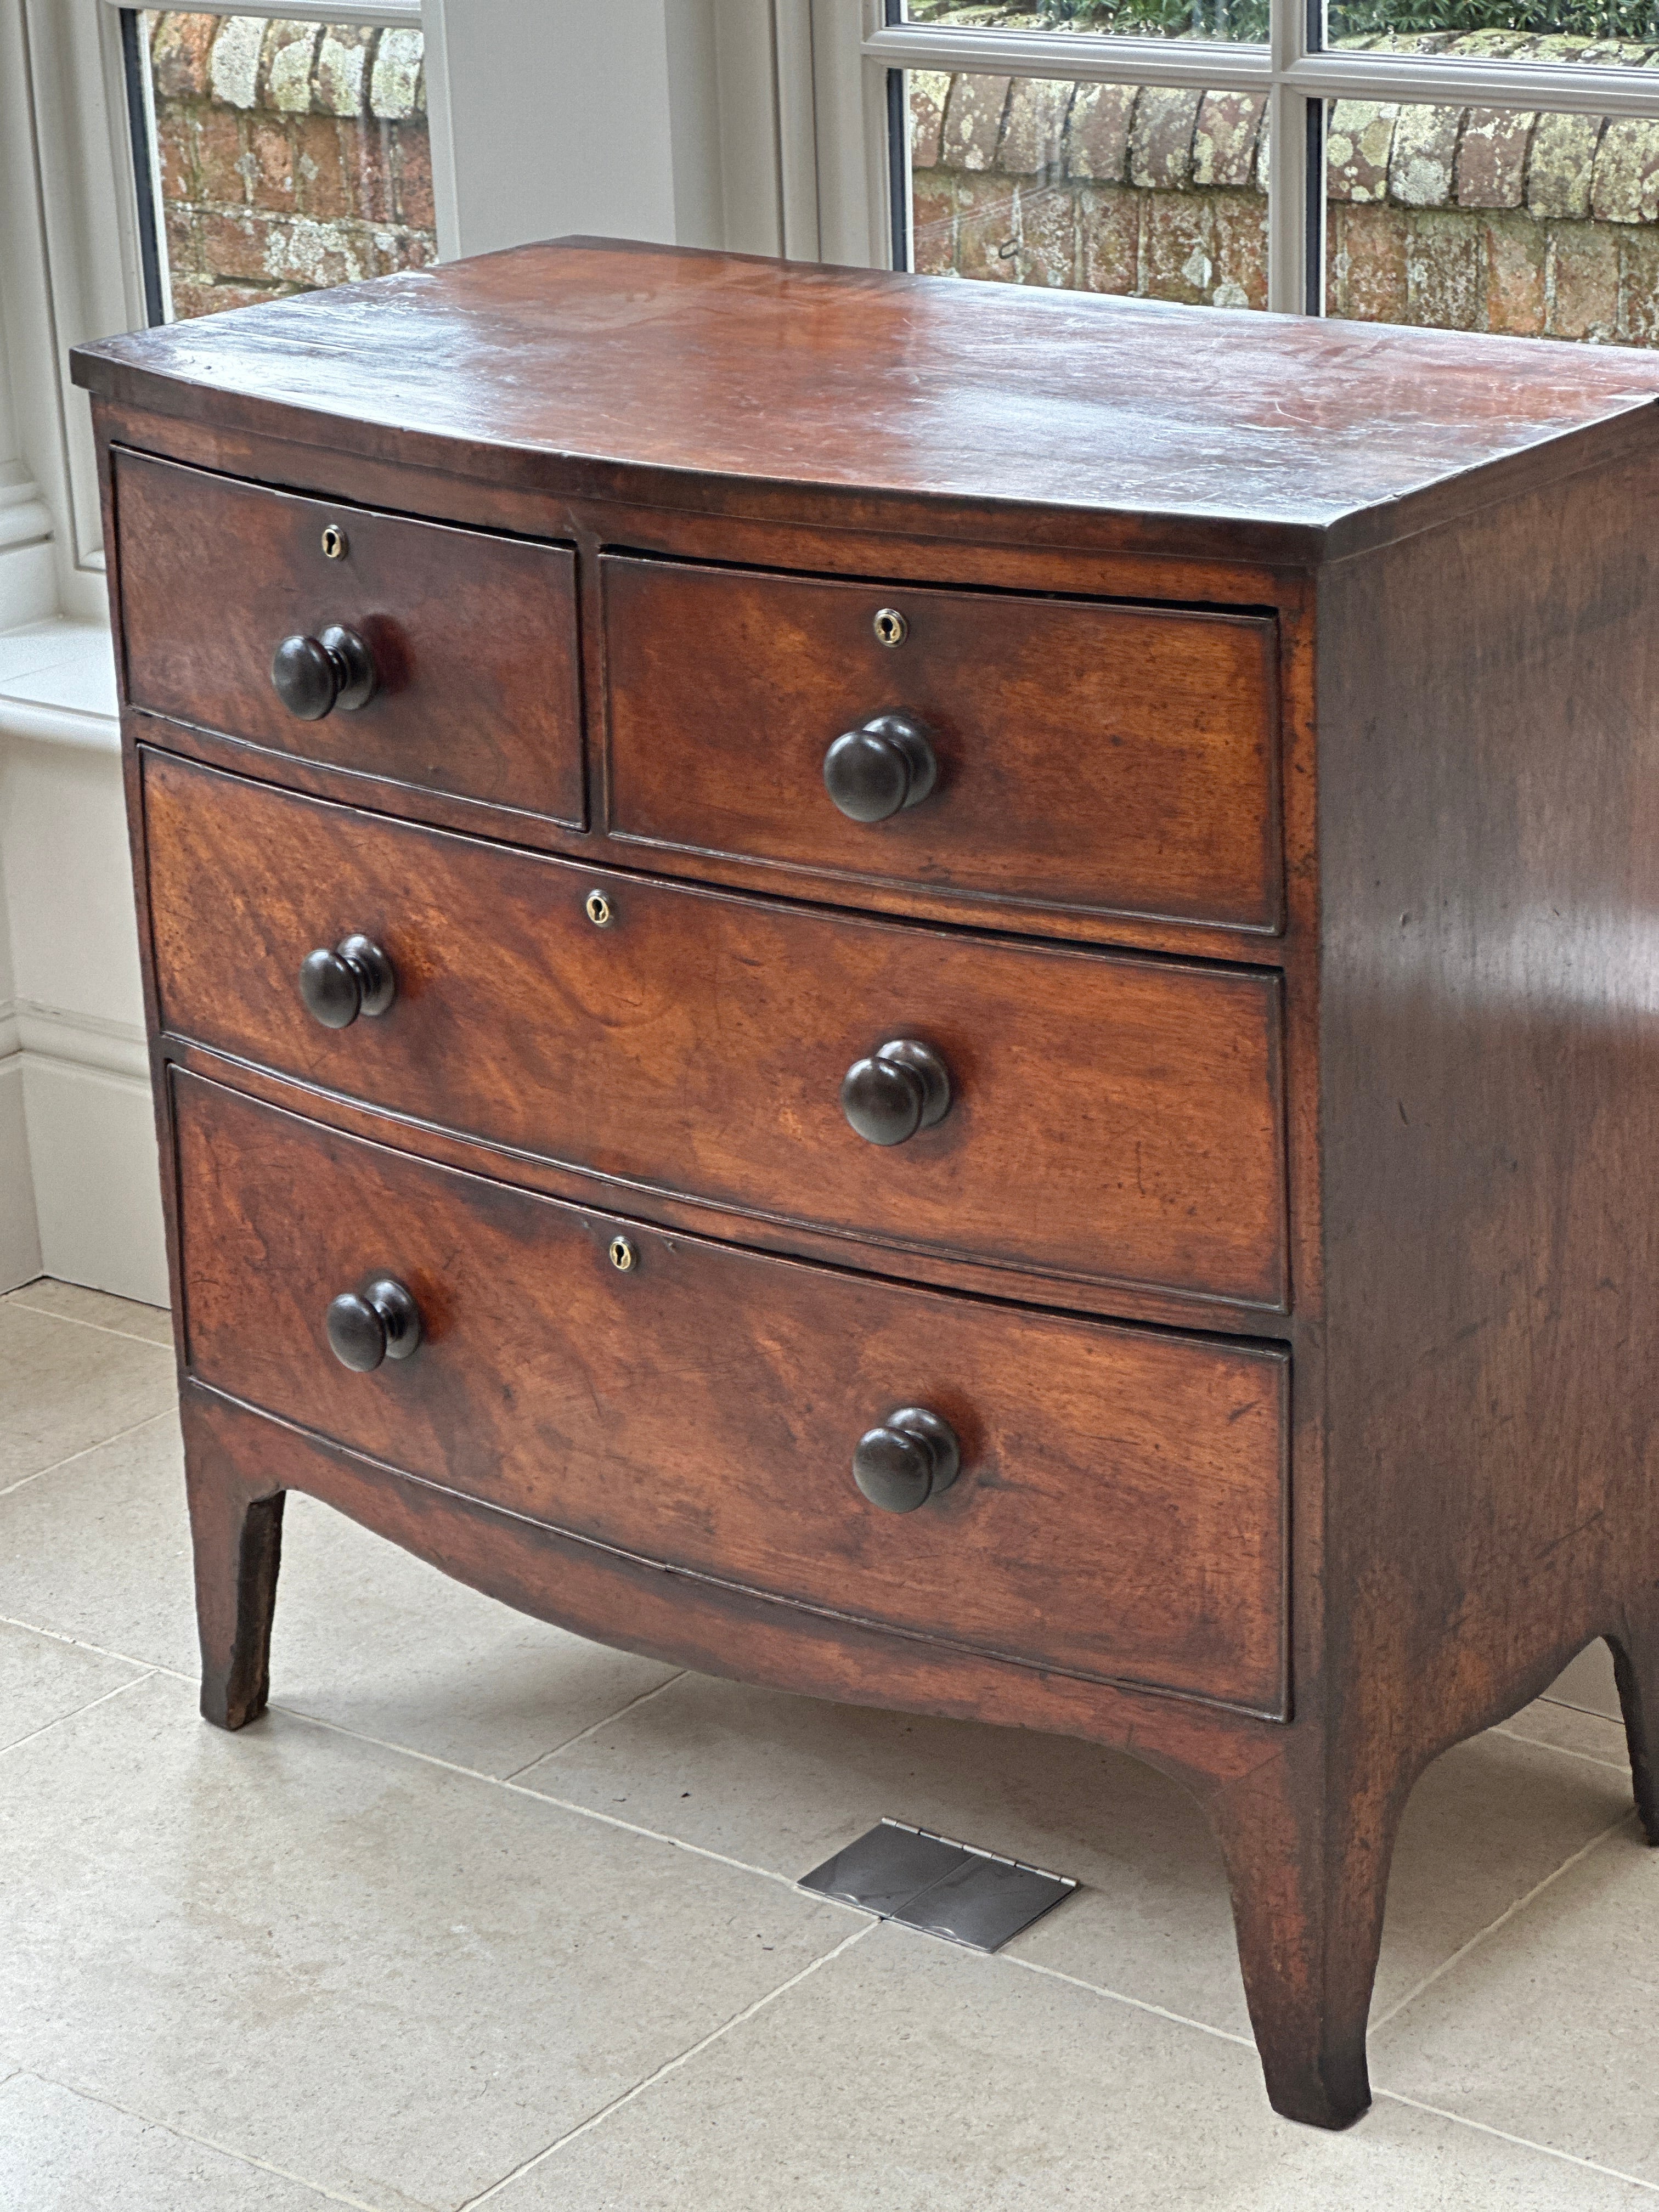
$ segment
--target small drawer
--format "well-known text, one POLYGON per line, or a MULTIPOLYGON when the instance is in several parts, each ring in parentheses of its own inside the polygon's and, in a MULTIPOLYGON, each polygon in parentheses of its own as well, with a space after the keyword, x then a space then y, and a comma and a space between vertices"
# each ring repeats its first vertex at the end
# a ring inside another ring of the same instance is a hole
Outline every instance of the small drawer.
POLYGON ((825 1233, 1069 1279, 1144 1286, 1280 1310, 1286 1297, 1279 978, 1268 973, 1078 951, 847 915, 621 875, 362 813, 145 750, 143 786, 155 971, 164 1028, 380 1107, 652 1190, 825 1233), (302 1000, 300 969, 315 951, 323 988, 338 988, 347 1026, 325 1027, 302 1000), (338 949, 360 936, 380 950, 393 994, 386 1010, 338 949), (843 1083, 874 1138, 858 1133, 843 1105, 843 1083))
POLYGON ((1188 1693, 1278 1717, 1285 1713, 1287 1359, 1283 1351, 1066 1318, 879 1282, 604 1218, 331 1131, 173 1071, 183 1297, 189 1368, 202 1381, 401 1469, 592 1541, 689 1573, 1030 1665, 1188 1693), (918 1425, 890 1419, 915 1407, 944 1425, 912 1452, 918 1425), (861 1465, 885 1505, 873 1504, 854 1478, 854 1449, 874 1431, 861 1465), (330 1308, 336 1334, 367 1370, 348 1368, 331 1346, 330 1308))
POLYGON ((126 690, 134 707, 323 764, 583 828, 585 820, 574 556, 568 548, 452 527, 288 494, 118 449, 112 461, 126 690), (374 674, 372 696, 355 705, 353 651, 326 635, 337 630, 361 641, 374 674), (272 659, 285 641, 311 641, 289 653, 289 691, 315 719, 292 711, 275 686, 272 659))
POLYGON ((1281 926, 1281 870, 1277 785, 1276 623, 1270 617, 1190 612, 1091 601, 804 578, 611 555, 602 558, 608 715, 607 827, 616 837, 690 854, 759 862, 816 878, 900 887, 1043 911, 1174 920, 1272 933, 1281 926), (897 810, 872 819, 848 818, 826 789, 826 755, 848 735, 829 770, 845 801, 897 810))

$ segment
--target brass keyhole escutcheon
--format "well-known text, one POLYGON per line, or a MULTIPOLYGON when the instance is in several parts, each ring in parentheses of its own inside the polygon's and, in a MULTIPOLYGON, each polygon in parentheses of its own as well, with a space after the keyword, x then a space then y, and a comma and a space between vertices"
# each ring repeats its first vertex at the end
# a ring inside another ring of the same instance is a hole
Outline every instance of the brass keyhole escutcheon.
POLYGON ((325 527, 321 534, 321 544, 325 556, 332 561, 343 560, 348 556, 349 543, 344 531, 336 525, 331 524, 325 527))
POLYGON ((638 1261, 638 1251, 626 1237, 617 1236, 611 1240, 608 1248, 608 1256, 612 1266, 619 1272, 630 1272, 636 1267, 638 1261))
POLYGON ((596 889, 589 892, 585 901, 585 911, 588 919, 595 927, 603 927, 609 926, 614 918, 613 909, 609 900, 604 893, 596 889))
POLYGON ((902 644, 908 635, 908 624, 903 614, 895 608, 885 607, 878 611, 873 619, 874 633, 878 642, 885 647, 896 647, 902 644))

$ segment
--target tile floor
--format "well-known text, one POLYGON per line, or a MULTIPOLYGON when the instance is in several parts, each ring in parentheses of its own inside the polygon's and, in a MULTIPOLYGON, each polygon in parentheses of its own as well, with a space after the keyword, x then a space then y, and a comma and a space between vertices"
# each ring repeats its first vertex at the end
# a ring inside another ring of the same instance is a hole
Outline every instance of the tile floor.
POLYGON ((1527 1714, 1439 1761, 1413 1797, 1395 1870, 1373 2025, 1374 2111, 1342 2137, 1291 2128, 1268 2112, 1248 2035, 1219 1863, 1199 1815, 1176 1788, 1124 1758, 1034 1735, 834 1707, 675 1672, 518 1619, 303 1498, 290 1499, 269 1717, 233 1738, 196 1717, 187 1548, 166 1316, 45 1281, 0 1299, 0 2208, 23 2212, 301 2212, 332 2203, 392 2212, 494 2204, 502 2212, 987 2212, 1056 2207, 1228 2212, 1565 2212, 1659 2204, 1659 1857, 1638 1838, 1609 1667, 1598 1646, 1527 1714), (1080 1876, 1079 1893, 993 1960, 884 1926, 796 1889, 793 1879, 885 1813, 1080 1876))

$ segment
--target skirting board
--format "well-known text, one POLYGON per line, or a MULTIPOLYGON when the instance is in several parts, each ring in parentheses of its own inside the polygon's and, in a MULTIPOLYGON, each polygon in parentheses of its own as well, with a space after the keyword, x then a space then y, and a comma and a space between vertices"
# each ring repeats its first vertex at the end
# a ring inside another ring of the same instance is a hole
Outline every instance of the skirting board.
POLYGON ((0 1255, 6 1288, 42 1273, 153 1304, 167 1304, 164 1236, 152 1101, 142 1066, 143 1046, 96 1027, 24 1012, 0 1029, 9 1031, 14 1049, 0 1060, 0 1174, 8 1194, 33 1189, 33 1221, 22 1199, 9 1197, 0 1255))

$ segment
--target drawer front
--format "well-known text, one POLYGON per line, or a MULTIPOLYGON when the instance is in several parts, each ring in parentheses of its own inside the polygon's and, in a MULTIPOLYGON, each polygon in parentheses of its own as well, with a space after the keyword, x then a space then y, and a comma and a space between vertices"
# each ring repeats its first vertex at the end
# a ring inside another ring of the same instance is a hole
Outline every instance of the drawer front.
POLYGON ((1029 908, 1200 921, 1267 932, 1280 926, 1274 623, 1269 618, 1180 613, 1097 603, 798 578, 609 556, 602 559, 608 692, 608 826, 617 836, 679 850, 751 860, 833 879, 943 891, 1029 908), (936 783, 927 797, 876 822, 848 819, 830 799, 824 754, 839 735, 896 712, 921 725, 936 763, 936 783), (890 607, 903 618, 902 641, 884 647, 875 618, 890 607))
POLYGON ((568 549, 453 528, 283 493, 120 451, 113 463, 127 691, 135 706, 313 761, 582 827, 585 820, 574 556, 568 549), (370 650, 379 684, 367 705, 303 720, 288 709, 272 684, 272 655, 283 639, 320 635, 334 625, 358 634, 370 650), (323 534, 331 528, 344 542, 341 558, 328 557, 323 534))
POLYGON ((150 752, 143 769, 153 943, 163 1025, 176 1033, 376 1104, 646 1188, 861 1239, 1079 1279, 1139 1284, 1277 1308, 1285 1297, 1278 979, 1269 975, 1049 948, 645 881, 359 813, 150 752), (925 1044, 945 1063, 951 1094, 943 1120, 892 1146, 856 1135, 841 1108, 842 1081, 853 1064, 902 1039, 925 1044), (307 1013, 297 985, 302 959, 361 933, 385 951, 398 979, 391 1010, 330 1030, 307 1013), (604 927, 587 918, 595 891, 606 902, 604 927))
POLYGON ((190 1367, 201 1380, 416 1474, 629 1553, 851 1617, 1038 1665, 1182 1691, 1278 1716, 1285 1711, 1285 1357, 1281 1352, 1068 1319, 896 1285, 625 1224, 326 1130, 174 1071, 184 1304, 190 1367), (854 1485, 850 1461, 861 1433, 915 1404, 942 1418, 960 1440, 961 1471, 952 1486, 910 1512, 877 1510, 854 1485), (329 1350, 328 1304, 384 1277, 412 1294, 423 1332, 413 1356, 351 1372, 329 1350), (635 1263, 619 1272, 607 1248, 624 1226, 635 1263))

